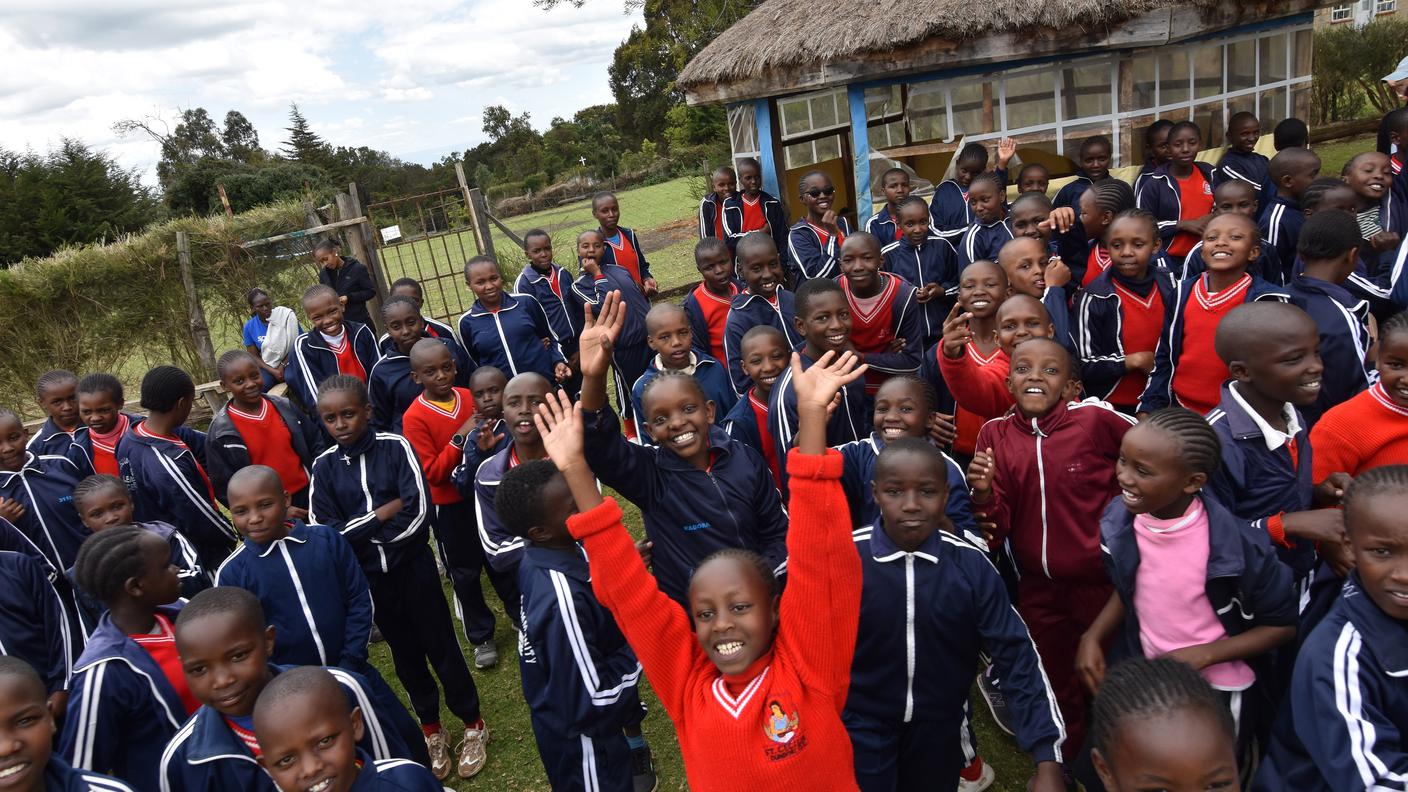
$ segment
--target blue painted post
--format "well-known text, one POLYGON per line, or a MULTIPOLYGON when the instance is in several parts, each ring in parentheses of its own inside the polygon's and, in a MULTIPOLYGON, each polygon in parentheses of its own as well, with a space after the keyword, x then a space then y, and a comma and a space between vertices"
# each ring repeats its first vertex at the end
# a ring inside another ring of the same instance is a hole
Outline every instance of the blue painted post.
POLYGON ((782 197, 779 176, 777 172, 773 142, 771 104, 769 99, 755 99, 755 129, 758 137, 759 155, 763 180, 763 189, 775 197, 782 197))
POLYGON ((873 213, 873 203, 871 199, 870 152, 868 140, 867 116, 863 86, 854 84, 847 87, 848 100, 850 112, 854 183, 856 188, 856 210, 859 228, 864 229, 873 213))

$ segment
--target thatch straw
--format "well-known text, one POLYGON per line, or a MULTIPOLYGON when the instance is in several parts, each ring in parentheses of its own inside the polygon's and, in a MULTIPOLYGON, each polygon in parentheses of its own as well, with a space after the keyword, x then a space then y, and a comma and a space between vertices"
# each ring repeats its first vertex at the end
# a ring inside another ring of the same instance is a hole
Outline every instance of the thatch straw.
POLYGON ((1039 28, 1056 29, 1110 27, 1162 6, 1217 6, 1217 0, 1193 0, 1176 4, 1165 0, 1029 0, 1015 3, 986 0, 845 0, 819 5, 812 0, 768 0, 727 30, 691 60, 677 80, 681 88, 747 78, 772 69, 806 67, 860 55, 897 50, 933 37, 963 42, 993 33, 1039 28))

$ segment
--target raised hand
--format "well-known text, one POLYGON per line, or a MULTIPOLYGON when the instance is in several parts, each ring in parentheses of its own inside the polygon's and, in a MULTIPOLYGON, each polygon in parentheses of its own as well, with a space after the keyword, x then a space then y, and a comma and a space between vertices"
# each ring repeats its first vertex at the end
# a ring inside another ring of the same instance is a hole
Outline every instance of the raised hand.
POLYGON ((992 448, 988 448, 974 454, 967 473, 967 478, 975 502, 986 502, 991 492, 995 469, 995 456, 992 448))
POLYGON ((1053 209, 1046 219, 1037 224, 1040 231, 1055 231, 1061 233, 1065 233, 1073 227, 1078 218, 1074 209, 1070 207, 1059 207, 1053 209))
POLYGON ((594 317, 591 305, 584 306, 584 329, 579 339, 579 361, 584 377, 604 377, 610 365, 615 341, 619 336, 623 327, 627 306, 623 303, 619 292, 609 292, 603 298, 594 317))
POLYGON ((803 371, 799 354, 793 352, 791 363, 793 377, 793 385, 799 411, 807 407, 817 407, 824 408, 832 402, 845 386, 859 379, 869 367, 861 363, 855 353, 846 350, 838 358, 835 352, 828 351, 810 368, 803 371))
POLYGON ((1015 154, 1017 148, 1016 141, 1010 137, 1004 137, 999 140, 997 151, 997 165, 1001 168, 1005 168, 1015 154))
POLYGON ((577 465, 586 466, 583 451, 583 437, 584 427, 580 407, 573 404, 565 391, 560 390, 555 393, 547 394, 534 417, 534 422, 540 433, 545 450, 549 457, 560 470, 577 465))
POLYGON ((490 426, 488 422, 480 421, 476 426, 474 430, 475 442, 476 446, 482 453, 486 454, 490 452, 498 443, 504 439, 504 435, 495 433, 490 430, 490 426))
POLYGON ((558 382, 562 382, 571 377, 571 368, 565 363, 556 363, 554 367, 554 377, 558 382))
POLYGON ((944 356, 950 359, 957 359, 962 356, 964 347, 974 339, 969 323, 972 314, 964 311, 961 305, 955 303, 943 325, 942 348, 944 356))

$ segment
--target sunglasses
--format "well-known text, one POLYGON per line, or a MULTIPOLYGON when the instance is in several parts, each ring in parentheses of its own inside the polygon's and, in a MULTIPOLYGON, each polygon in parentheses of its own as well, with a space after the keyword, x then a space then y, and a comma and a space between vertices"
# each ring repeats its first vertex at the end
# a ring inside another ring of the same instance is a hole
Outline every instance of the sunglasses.
POLYGON ((815 199, 824 195, 827 196, 831 196, 835 194, 835 187, 827 187, 825 188, 815 188, 805 191, 804 195, 815 199))

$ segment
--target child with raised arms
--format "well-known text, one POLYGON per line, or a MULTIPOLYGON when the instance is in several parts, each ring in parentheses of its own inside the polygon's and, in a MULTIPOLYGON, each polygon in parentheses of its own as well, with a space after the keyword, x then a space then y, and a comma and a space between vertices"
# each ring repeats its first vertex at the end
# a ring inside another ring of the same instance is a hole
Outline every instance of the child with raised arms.
POLYGON ((763 458, 714 425, 717 410, 694 377, 681 373, 662 373, 642 393, 643 427, 656 445, 644 446, 628 442, 620 433, 618 421, 606 398, 605 377, 610 347, 621 332, 629 307, 609 295, 598 317, 587 321, 582 344, 583 391, 580 402, 586 429, 586 458, 603 481, 641 509, 647 539, 653 544, 653 566, 661 591, 683 605, 687 598, 689 574, 701 560, 717 550, 742 547, 766 557, 774 569, 784 561, 787 518, 763 458))
POLYGON ((616 403, 621 408, 627 436, 633 438, 645 430, 639 424, 639 417, 631 413, 630 388, 649 366, 651 355, 644 320, 651 307, 649 300, 634 284, 626 270, 603 259, 604 238, 599 231, 585 231, 577 236, 577 253, 581 274, 572 289, 593 314, 599 313, 604 297, 613 292, 620 294, 620 299, 630 307, 624 328, 611 351, 616 403))
POLYGON ((1395 315, 1381 324, 1376 349, 1376 369, 1380 379, 1366 390, 1327 411, 1311 430, 1310 439, 1315 451, 1312 467, 1312 481, 1318 485, 1340 474, 1353 478, 1369 468, 1393 464, 1408 464, 1408 311, 1395 315))
MULTIPOLYGON (((1228 179, 1214 189, 1214 215, 1234 213, 1243 215, 1257 221, 1259 204, 1255 185, 1239 179, 1228 179)), ((1284 285, 1291 267, 1282 263, 1276 250, 1266 239, 1262 237, 1258 255, 1249 268, 1250 273, 1274 285, 1284 285)), ((1206 271, 1206 263, 1203 257, 1203 246, 1200 240, 1174 268, 1178 280, 1186 280, 1206 271)))
POLYGON ((662 372, 673 371, 683 372, 695 378, 709 400, 720 414, 726 414, 733 406, 737 399, 724 364, 709 354, 695 351, 689 317, 681 307, 671 303, 660 303, 652 307, 646 317, 647 343, 655 353, 648 368, 632 386, 632 411, 638 415, 643 415, 642 400, 644 391, 662 372))
POLYGON ((1272 199, 1278 190, 1270 177, 1269 159, 1254 150, 1261 135, 1261 125, 1255 114, 1249 111, 1238 111, 1229 118, 1226 133, 1227 149, 1213 170, 1214 189, 1232 180, 1237 180, 1249 184, 1254 192, 1254 198, 1260 207, 1255 219, 1260 219, 1270 207, 1272 199))
POLYGON ((728 313, 734 299, 744 286, 735 276, 734 258, 729 246, 720 239, 701 239, 694 249, 694 261, 701 278, 700 283, 687 293, 682 303, 691 331, 694 349, 722 363, 726 362, 727 356, 724 345, 724 336, 728 313))
POLYGON ((0 517, 9 522, 40 550, 51 567, 62 571, 73 565, 80 546, 91 533, 80 518, 71 498, 74 486, 89 473, 66 456, 39 456, 25 447, 28 435, 18 415, 0 406, 0 517))
POLYGON ((422 392, 423 388, 413 380, 409 352, 420 339, 435 338, 447 347, 456 363, 458 385, 465 385, 476 366, 452 335, 445 336, 433 335, 412 298, 404 295, 391 296, 382 306, 382 321, 386 330, 381 347, 382 357, 372 366, 367 379, 368 390, 373 406, 373 421, 378 430, 401 433, 404 412, 422 392))
POLYGON ((1075 665, 1079 636, 1089 628, 1109 600, 1112 589, 1101 561, 1099 517, 1119 489, 1114 470, 1121 442, 1134 420, 1097 401, 1069 402, 1066 394, 1075 370, 1066 348, 1049 339, 1033 338, 1014 346, 1007 384, 1016 409, 984 425, 977 438, 978 449, 968 470, 974 512, 980 521, 990 523, 989 547, 1006 546, 1020 575, 1016 598, 1018 610, 1029 628, 1060 706, 1070 746, 1083 745, 1086 701, 1075 665))
POLYGON ((1109 177, 1109 168, 1113 153, 1111 141, 1104 134, 1086 137, 1080 144, 1078 155, 1078 167, 1073 180, 1062 187, 1053 199, 1053 207, 1078 207, 1080 195, 1094 183, 1109 177))
POLYGON ((751 232, 737 243, 738 270, 747 288, 734 298, 725 322, 724 339, 725 359, 735 392, 741 395, 753 384, 741 364, 740 350, 743 336, 756 326, 773 326, 786 336, 789 350, 802 342, 795 325, 795 296, 784 285, 784 275, 777 248, 765 234, 751 232))
POLYGON ((959 769, 967 762, 958 736, 965 728, 970 684, 984 650, 993 657, 1016 720, 1018 743, 1036 762, 1036 773, 1027 789, 1055 792, 1066 788, 1061 769, 1065 734, 1053 693, 1027 628, 1011 605, 1002 580, 981 549, 963 540, 952 520, 951 461, 926 440, 910 436, 889 442, 872 465, 876 520, 853 534, 863 576, 859 625, 843 719, 854 751, 857 782, 864 791, 957 789, 959 769))
POLYGON ((587 559, 567 528, 567 520, 578 511, 566 481, 549 459, 530 460, 506 473, 492 501, 507 531, 524 545, 518 573, 523 596, 524 627, 519 648, 521 678, 539 754, 553 790, 613 790, 654 789, 657 784, 650 752, 638 727, 645 714, 636 688, 642 668, 613 618, 593 592, 587 559))
POLYGON ((1002 180, 995 173, 983 173, 973 178, 968 190, 968 197, 973 221, 961 236, 954 240, 960 267, 978 260, 994 260, 1002 245, 1013 238, 1013 232, 1007 223, 1006 189, 1002 180))
MULTIPOLYGON (((274 792, 276 787, 257 760, 263 755, 254 732, 252 716, 257 698, 273 679, 292 668, 269 662, 277 631, 267 624, 257 595, 233 586, 220 586, 199 593, 176 616, 175 647, 191 693, 201 705, 162 750, 159 769, 160 792, 200 789, 247 790, 251 792, 274 792)), ((365 730, 357 745, 377 760, 396 759, 425 760, 418 743, 406 744, 406 732, 414 732, 414 725, 400 700, 377 692, 360 674, 331 666, 327 671, 335 678, 348 702, 364 708, 365 730)))
POLYGON ((502 277, 495 259, 487 256, 476 256, 465 263, 465 283, 477 299, 458 322, 459 336, 471 359, 482 365, 493 365, 510 376, 522 371, 534 371, 561 383, 571 375, 559 343, 553 334, 542 306, 529 295, 504 293, 502 277))
POLYGON ((737 194, 737 177, 732 167, 720 166, 712 171, 709 178, 710 190, 701 200, 699 210, 699 236, 701 240, 709 238, 726 239, 727 235, 723 220, 723 205, 727 199, 737 194))
POLYGON ((1154 214, 1157 220, 1164 250, 1175 260, 1183 258, 1202 235, 1212 215, 1213 203, 1213 181, 1212 166, 1195 159, 1203 143, 1202 131, 1196 123, 1184 120, 1177 123, 1170 129, 1168 137, 1169 161, 1143 181, 1137 194, 1137 206, 1154 214))
POLYGON ((76 391, 79 378, 68 370, 56 369, 43 373, 36 382, 36 400, 47 418, 41 426, 29 439, 27 448, 37 455, 69 456, 75 440, 75 435, 83 425, 79 415, 76 391))
POLYGON ((1368 358, 1370 345, 1368 304, 1352 295, 1344 286, 1355 267, 1360 240, 1357 227, 1352 218, 1341 212, 1324 212, 1307 219, 1305 227, 1309 232, 1302 237, 1298 252, 1302 268, 1286 286, 1290 302, 1310 315, 1317 328, 1320 342, 1319 352, 1325 367, 1319 394, 1314 403, 1301 409, 1309 425, 1313 426, 1325 412, 1369 387, 1368 358))
POLYGON ((1365 470, 1348 486, 1344 498, 1344 515, 1354 566, 1327 615, 1313 629, 1303 643, 1264 758, 1251 788, 1257 792, 1273 792, 1290 789, 1318 792, 1349 789, 1392 789, 1408 771, 1408 755, 1403 736, 1408 728, 1408 689, 1405 685, 1401 657, 1408 610, 1400 593, 1408 542, 1402 517, 1408 506, 1408 466, 1391 465, 1365 470))
POLYGON ((141 406, 149 412, 146 420, 133 426, 119 442, 116 451, 123 478, 132 494, 137 519, 145 522, 156 521, 166 522, 184 533, 196 549, 202 568, 216 569, 233 548, 237 537, 218 505, 213 484, 207 472, 205 449, 207 434, 185 427, 195 398, 194 382, 186 372, 173 366, 159 366, 146 373, 141 384, 141 406))
POLYGON ((174 641, 174 622, 182 606, 179 580, 168 543, 152 532, 131 525, 111 527, 93 535, 80 550, 73 572, 82 591, 107 608, 74 665, 70 697, 58 748, 74 767, 113 775, 146 792, 158 790, 158 767, 163 747, 199 705, 184 676, 174 641))
POLYGON ((603 239, 603 249, 599 260, 602 267, 612 265, 621 266, 628 274, 646 299, 653 297, 657 291, 656 281, 652 276, 644 251, 634 230, 619 225, 620 211, 618 200, 614 193, 605 191, 595 194, 591 206, 592 213, 599 225, 598 231, 603 239))
POLYGON ((1217 324, 1238 305, 1264 300, 1285 301, 1286 295, 1247 270, 1259 254, 1260 240, 1255 222, 1248 216, 1230 213, 1215 216, 1207 223, 1203 236, 1203 250, 1208 269, 1200 276, 1177 282, 1172 300, 1166 304, 1164 325, 1155 354, 1155 362, 1138 407, 1138 412, 1149 412, 1167 406, 1184 406, 1204 415, 1219 403, 1221 386, 1228 376, 1226 366, 1215 356, 1214 341, 1217 324))
POLYGON ((1110 670, 1092 704, 1090 719, 1091 761, 1106 792, 1138 792, 1152 787, 1171 790, 1237 789, 1239 784, 1234 719, 1219 696, 1200 674, 1187 664, 1173 659, 1147 660, 1136 658, 1124 661, 1110 670))
POLYGON ((780 487, 782 479, 781 467, 776 445, 770 431, 768 419, 768 404, 772 387, 787 367, 791 352, 787 337, 778 329, 769 325, 760 325, 750 329, 743 335, 740 353, 740 363, 751 385, 726 416, 719 423, 732 438, 757 451, 766 461, 775 485, 780 487))
MULTIPOLYGON (((797 350, 802 368, 809 368, 827 353, 855 352, 851 336, 852 316, 845 292, 835 281, 817 279, 804 284, 797 293, 795 328, 805 341, 797 350)), ((774 384, 769 397, 769 431, 773 438, 778 459, 782 461, 782 493, 786 493, 788 472, 786 466, 787 453, 795 444, 799 427, 798 398, 792 383, 793 371, 788 367, 774 384)), ((828 444, 834 446, 868 437, 871 421, 869 400, 866 395, 864 381, 847 383, 841 390, 841 399, 829 416, 826 434, 828 444)))
POLYGON ((440 721, 439 678, 449 710, 469 725, 459 764, 468 771, 483 766, 486 731, 480 713, 478 693, 458 644, 427 536, 431 503, 421 466, 410 443, 402 436, 370 430, 371 407, 361 380, 340 375, 323 382, 317 406, 320 418, 336 445, 320 455, 313 465, 309 521, 335 529, 353 545, 371 588, 376 623, 390 647, 394 668, 425 734, 433 771, 442 779, 450 771, 450 740, 440 721))
POLYGON ((47 705, 44 682, 30 665, 20 657, 4 656, 0 658, 0 740, 5 747, 5 788, 19 792, 134 792, 134 788, 116 778, 72 767, 60 756, 52 752, 57 730, 56 719, 47 705))
MULTIPOLYGON (((867 221, 865 231, 880 240, 882 245, 889 245, 903 238, 905 234, 899 223, 898 211, 900 204, 910 196, 912 187, 908 171, 900 167, 891 167, 881 175, 881 188, 887 203, 867 221)), ((927 218, 927 204, 925 204, 925 213, 927 218)))
POLYGON ((1259 221, 1260 234, 1276 252, 1276 256, 1283 266, 1283 280, 1287 280, 1295 274, 1292 269, 1298 250, 1299 237, 1306 218, 1301 203, 1305 191, 1319 176, 1322 160, 1307 148, 1293 147, 1279 152, 1269 162, 1268 173, 1276 189, 1259 221))
POLYGON ((573 296, 572 287, 573 278, 567 270, 554 262, 551 236, 543 229, 535 228, 525 234, 523 242, 527 263, 514 281, 513 292, 533 297, 543 309, 551 332, 570 368, 576 369, 577 337, 580 333, 580 301, 573 296))
POLYGON ((296 340, 290 362, 285 371, 285 380, 304 408, 311 413, 317 401, 317 389, 324 380, 336 374, 346 374, 366 382, 370 371, 380 357, 374 333, 368 325, 344 319, 345 299, 330 287, 320 284, 305 291, 301 302, 312 328, 296 340))
MULTIPOLYGON (((788 543, 788 585, 779 597, 769 561, 738 547, 714 552, 694 566, 688 584, 688 615, 654 586, 623 523, 620 507, 601 497, 584 452, 583 412, 560 396, 545 404, 539 418, 547 450, 567 483, 579 513, 566 521, 589 559, 593 590, 617 621, 676 727, 690 787, 699 792, 739 788, 856 790, 851 752, 841 718, 855 644, 861 580, 860 561, 843 526, 833 518, 845 508, 839 455, 826 448, 826 410, 843 386, 854 383, 864 370, 850 353, 837 359, 830 352, 804 371, 799 355, 791 365, 802 430, 787 465, 795 478, 788 543)), ((610 334, 588 328, 583 339, 583 359, 610 334)))
POLYGON ((922 347, 915 287, 900 277, 880 271, 883 261, 880 242, 869 233, 859 232, 846 240, 841 249, 841 275, 839 282, 846 299, 851 319, 850 337, 853 350, 868 364, 869 372, 866 378, 866 392, 871 395, 888 376, 904 373, 914 373, 918 368, 922 347))
POLYGON ((884 271, 896 275, 914 287, 922 348, 926 349, 941 337, 943 321, 956 295, 959 270, 958 255, 950 241, 932 232, 927 206, 921 197, 913 196, 902 199, 898 204, 894 217, 900 232, 899 240, 885 245, 882 249, 884 271))
POLYGON ((813 279, 834 279, 840 274, 839 259, 841 247, 851 231, 847 219, 833 209, 836 189, 825 172, 813 170, 803 175, 799 183, 799 198, 805 209, 805 214, 790 230, 788 240, 788 277, 794 288, 799 288, 805 281, 813 279))
POLYGON ((1219 691, 1236 723, 1241 765, 1254 766, 1254 750, 1279 697, 1271 652, 1294 639, 1299 612, 1290 569, 1278 560, 1263 532, 1202 492, 1221 465, 1219 434, 1200 415, 1176 406, 1158 411, 1124 435, 1115 469, 1122 496, 1111 501, 1100 521, 1101 544, 1106 570, 1116 590, 1103 610, 1081 637, 1075 665, 1088 691, 1098 692, 1106 667, 1124 657, 1169 658, 1188 663, 1219 691), (1104 648, 1114 638, 1108 662, 1104 648))
POLYGON ((1092 281, 1076 300, 1074 338, 1081 366, 1080 377, 1087 395, 1110 403, 1127 414, 1134 414, 1154 363, 1154 355, 1163 326, 1166 305, 1172 301, 1175 286, 1170 275, 1152 265, 1159 246, 1157 225, 1152 215, 1142 210, 1129 210, 1116 217, 1105 233, 1112 265, 1092 281))
POLYGON ((739 193, 724 202, 724 223, 729 239, 728 244, 732 250, 741 238, 758 230, 772 239, 777 250, 781 251, 787 247, 789 228, 786 211, 780 199, 762 190, 762 169, 755 158, 745 158, 738 162, 739 193))
POLYGON ((276 470, 288 490, 296 518, 306 517, 309 477, 312 461, 322 449, 323 435, 312 418, 297 409, 284 397, 264 394, 255 358, 242 350, 226 352, 216 363, 222 386, 230 395, 230 400, 212 419, 207 432, 206 453, 210 476, 217 500, 228 506, 227 487, 232 475, 248 465, 266 465, 276 470))
MULTIPOLYGON (((463 624, 466 638, 475 648, 475 665, 481 669, 497 665, 498 653, 494 641, 495 617, 487 603, 481 583, 481 572, 485 565, 484 553, 475 529, 474 504, 456 486, 451 477, 465 459, 465 449, 472 443, 484 454, 500 439, 483 429, 483 419, 478 413, 471 392, 455 386, 456 368, 450 352, 435 339, 421 339, 410 352, 413 379, 425 390, 408 408, 403 418, 403 434, 415 451, 434 505, 431 524, 443 564, 454 589, 457 612, 463 624)), ((518 612, 515 580, 489 567, 489 577, 512 621, 518 612)))
POLYGON ((367 717, 361 706, 349 701, 343 688, 327 669, 306 667, 287 670, 270 681, 259 695, 252 714, 253 729, 260 751, 257 760, 281 792, 306 792, 312 788, 322 792, 442 792, 440 781, 424 766, 408 759, 376 759, 357 746, 367 732, 367 717))

